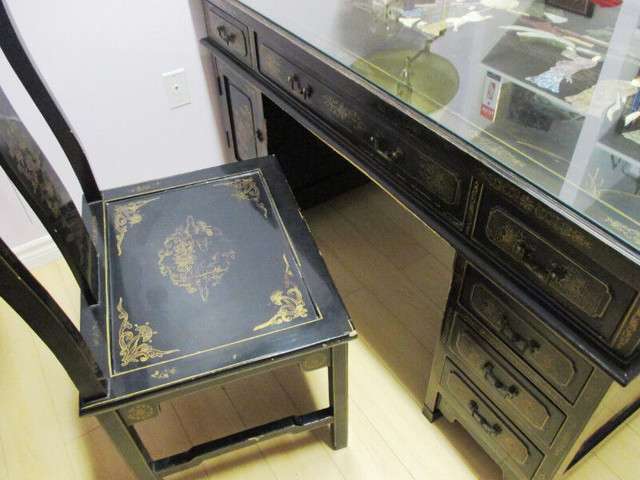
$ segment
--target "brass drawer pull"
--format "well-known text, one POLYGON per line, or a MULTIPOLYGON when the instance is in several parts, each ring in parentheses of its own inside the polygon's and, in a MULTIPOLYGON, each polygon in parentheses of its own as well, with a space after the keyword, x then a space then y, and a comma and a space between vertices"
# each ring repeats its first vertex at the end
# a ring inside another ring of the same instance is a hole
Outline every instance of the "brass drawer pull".
POLYGON ((477 403, 473 400, 471 400, 468 405, 472 418, 481 425, 482 429, 490 435, 497 436, 502 432, 502 428, 497 424, 491 425, 478 411, 479 408, 477 403))
POLYGON ((534 272, 547 283, 551 281, 558 282, 567 277, 567 269, 558 263, 553 261, 550 266, 543 265, 537 262, 534 257, 534 248, 533 248, 523 241, 520 241, 515 247, 515 252, 526 266, 534 272))
POLYGON ((369 140, 378 154, 380 155, 388 161, 395 162, 399 161, 403 155, 403 151, 400 147, 396 147, 393 151, 383 150, 380 146, 379 141, 372 135, 369 140))
POLYGON ((507 398, 512 399, 518 396, 519 390, 516 385, 512 385, 507 387, 503 382, 496 378, 493 372, 494 366, 490 361, 487 361, 482 368, 484 374, 484 378, 489 382, 493 384, 494 388, 504 397, 507 398))
POLYGON ((300 83, 297 75, 293 74, 286 77, 292 91, 302 96, 304 100, 306 100, 311 97, 313 90, 310 84, 305 87, 300 88, 300 83))
POLYGON ((498 320, 498 324, 501 332, 509 343, 522 354, 529 352, 529 353, 533 354, 539 351, 541 345, 535 340, 528 340, 524 338, 517 332, 513 329, 507 319, 507 315, 502 315, 498 320))
POLYGON ((298 89, 299 83, 298 77, 294 74, 287 76, 287 81, 289 82, 290 88, 292 91, 296 91, 298 89))
POLYGON ((225 25, 220 25, 217 27, 217 31, 220 38, 228 45, 234 42, 236 37, 235 33, 228 33, 225 25))
POLYGON ((307 100, 311 95, 313 91, 312 87, 309 85, 307 85, 307 86, 301 89, 299 93, 302 95, 303 99, 307 100))

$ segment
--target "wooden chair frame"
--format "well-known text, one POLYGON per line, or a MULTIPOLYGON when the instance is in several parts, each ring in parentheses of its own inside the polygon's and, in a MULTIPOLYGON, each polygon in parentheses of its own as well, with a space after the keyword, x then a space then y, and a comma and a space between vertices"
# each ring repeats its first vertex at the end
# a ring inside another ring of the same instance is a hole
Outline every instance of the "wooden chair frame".
POLYGON ((266 158, 204 170, 146 184, 119 188, 108 192, 100 192, 82 148, 31 61, 16 32, 5 5, 0 3, 0 46, 68 157, 84 193, 83 217, 78 213, 61 181, 24 126, 0 88, 0 164, 52 236, 81 288, 82 298, 82 323, 80 332, 50 295, 0 239, 0 294, 56 355, 80 393, 80 415, 96 415, 137 478, 145 480, 156 479, 196 465, 204 460, 281 434, 305 431, 325 425, 331 425, 333 448, 344 448, 347 442, 347 341, 355 337, 355 332, 304 221, 275 159, 266 158), (329 306, 313 304, 316 314, 322 309, 332 317, 317 323, 317 332, 307 327, 305 342, 284 351, 263 354, 241 366, 217 364, 214 355, 204 356, 198 373, 149 387, 144 381, 134 388, 110 373, 105 349, 85 340, 93 328, 102 332, 109 317, 105 310, 109 300, 104 279, 108 253, 108 236, 99 234, 99 226, 107 222, 107 204, 122 198, 134 198, 151 191, 162 193, 247 172, 259 172, 273 195, 273 207, 297 256, 299 251, 300 273, 313 272, 308 283, 309 292, 321 291, 329 306), (153 460, 132 425, 154 415, 158 404, 174 397, 285 366, 298 363, 305 369, 328 367, 329 407, 308 413, 284 418, 195 446, 181 453, 153 460), (23 164, 26 157, 34 168, 26 171, 23 164))

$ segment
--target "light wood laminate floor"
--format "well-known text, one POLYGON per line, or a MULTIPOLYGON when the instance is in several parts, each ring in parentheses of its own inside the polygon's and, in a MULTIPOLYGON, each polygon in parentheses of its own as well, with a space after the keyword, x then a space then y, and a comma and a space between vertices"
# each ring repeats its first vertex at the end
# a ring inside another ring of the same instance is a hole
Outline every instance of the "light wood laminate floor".
MULTIPOLYGON (((492 480, 501 478, 500 470, 458 424, 451 424, 442 419, 431 425, 420 413, 433 351, 435 347, 451 275, 453 250, 377 187, 369 185, 304 212, 360 335, 350 346, 349 447, 335 452, 329 446, 329 428, 271 440, 206 462, 192 470, 168 478, 177 479, 266 479, 371 480, 375 479, 492 480)), ((47 479, 81 480, 133 478, 95 419, 77 417, 77 392, 56 360, 3 302, 0 306, 0 480, 47 479)), ((303 373, 294 367, 201 392, 162 405, 161 416, 140 424, 139 430, 153 456, 163 456, 218 436, 327 403, 326 369, 303 373)), ((636 480, 640 471, 640 416, 634 416, 592 453, 566 478, 573 480, 636 480)), ((78 319, 78 291, 62 260, 40 268, 35 272, 73 319, 78 319)))

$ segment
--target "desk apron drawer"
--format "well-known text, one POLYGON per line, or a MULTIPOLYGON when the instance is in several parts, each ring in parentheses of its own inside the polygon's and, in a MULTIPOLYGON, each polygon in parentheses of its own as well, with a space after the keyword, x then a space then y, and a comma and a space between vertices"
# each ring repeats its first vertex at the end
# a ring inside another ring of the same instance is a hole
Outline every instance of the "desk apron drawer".
POLYGON ((612 273, 582 254, 578 248, 573 247, 563 240, 560 235, 541 224, 537 217, 545 217, 546 209, 541 204, 532 214, 520 211, 493 189, 486 187, 483 191, 473 230, 473 238, 487 249, 488 253, 520 275, 537 288, 555 300, 569 315, 588 327, 594 336, 609 343, 628 310, 637 292, 620 280, 612 273))
POLYGON ((448 349, 465 372, 490 400, 520 428, 531 432, 547 444, 551 444, 566 417, 559 409, 519 372, 477 335, 463 319, 456 314, 448 342, 448 349))
POLYGON ((275 49, 259 40, 258 51, 258 66, 260 73, 279 86, 307 107, 316 115, 325 120, 330 127, 348 136, 349 140, 357 144, 361 147, 375 146, 376 131, 367 115, 352 103, 346 101, 314 77, 276 52, 275 49))
POLYGON ((511 470, 519 473, 520 478, 531 478, 543 459, 543 454, 514 426, 499 413, 495 408, 480 392, 477 388, 450 359, 446 359, 441 380, 442 396, 441 403, 445 403, 452 408, 441 408, 449 420, 457 419, 491 456, 500 464, 506 465, 511 470))
POLYGON ((380 158, 394 174, 402 179, 402 183, 410 186, 421 196, 426 197, 427 205, 438 215, 446 216, 451 223, 461 228, 465 210, 467 196, 470 186, 470 175, 466 169, 457 164, 453 158, 449 158, 446 152, 440 152, 427 145, 416 142, 409 143, 399 138, 397 134, 382 125, 373 125, 369 140, 380 158))
POLYGON ((244 62, 251 65, 251 58, 249 46, 249 35, 247 27, 221 10, 209 4, 206 4, 207 26, 208 36, 230 53, 244 62))
POLYGON ((460 305, 473 314, 477 318, 512 351, 517 355, 569 401, 573 403, 578 397, 593 370, 592 366, 578 353, 562 340, 549 328, 468 263, 464 275, 463 286, 458 300, 460 305))
POLYGON ((439 153, 425 145, 416 147, 398 138, 397 134, 372 119, 374 115, 366 113, 365 109, 343 99, 311 75, 285 58, 263 42, 258 43, 258 60, 260 72, 308 107, 317 115, 325 120, 331 127, 348 136, 351 141, 369 152, 378 166, 401 178, 404 184, 410 184, 419 194, 428 196, 428 203, 439 214, 444 214, 461 228, 470 180, 470 175, 464 176, 459 172, 449 167, 445 167, 437 160, 439 153))

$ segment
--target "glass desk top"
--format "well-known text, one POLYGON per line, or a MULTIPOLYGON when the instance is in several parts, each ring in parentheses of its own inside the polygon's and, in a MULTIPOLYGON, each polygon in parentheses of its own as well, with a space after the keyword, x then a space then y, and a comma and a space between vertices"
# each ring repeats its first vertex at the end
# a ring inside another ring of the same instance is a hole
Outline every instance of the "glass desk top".
POLYGON ((246 5, 417 110, 557 199, 639 252, 640 237, 640 2, 633 0, 451 0, 277 0, 241 0, 246 5))

